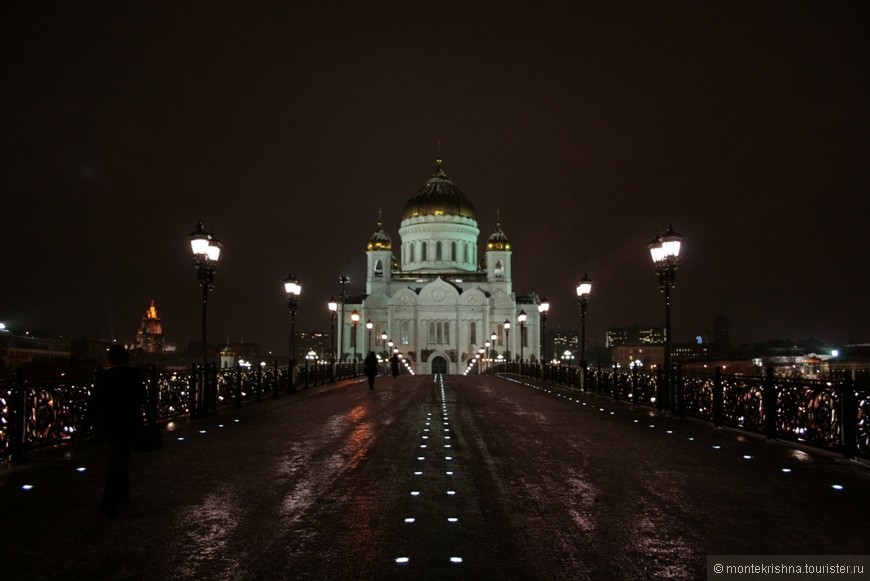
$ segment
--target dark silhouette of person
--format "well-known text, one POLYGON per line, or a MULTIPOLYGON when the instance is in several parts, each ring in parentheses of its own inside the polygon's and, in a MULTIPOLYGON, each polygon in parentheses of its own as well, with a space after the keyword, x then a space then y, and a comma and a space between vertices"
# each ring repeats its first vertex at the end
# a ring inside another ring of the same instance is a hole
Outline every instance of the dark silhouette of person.
POLYGON ((130 498, 129 459, 142 424, 143 409, 146 399, 146 392, 140 372, 129 365, 129 354, 123 346, 113 345, 107 351, 107 367, 98 374, 89 400, 85 424, 94 428, 97 439, 107 442, 110 454, 100 508, 103 513, 111 517, 115 515, 117 505, 128 502, 130 498))
POLYGON ((373 350, 372 350, 364 360, 364 372, 368 379, 369 389, 374 389, 374 384, 378 369, 378 362, 377 357, 373 350))
POLYGON ((400 371, 400 361, 397 353, 394 353, 390 359, 391 369, 391 373, 393 378, 398 378, 400 371))

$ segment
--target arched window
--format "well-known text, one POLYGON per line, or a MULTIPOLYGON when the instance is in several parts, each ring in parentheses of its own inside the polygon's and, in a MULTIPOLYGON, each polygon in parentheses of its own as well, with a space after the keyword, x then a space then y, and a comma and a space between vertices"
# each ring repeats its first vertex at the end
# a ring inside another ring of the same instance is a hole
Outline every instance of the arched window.
POLYGON ((501 278, 504 276, 504 268, 502 262, 499 260, 497 260, 494 267, 494 273, 496 277, 501 278))
POLYGON ((471 323, 470 321, 469 332, 469 343, 471 344, 475 344, 477 343, 476 336, 476 322, 472 321, 471 323))
POLYGON ((375 277, 383 277, 384 269, 382 261, 379 259, 374 263, 373 273, 375 277))
POLYGON ((457 259, 457 249, 456 242, 452 240, 451 245, 451 249, 450 260, 452 261, 456 261, 457 259))
POLYGON ((409 262, 413 263, 415 260, 415 244, 412 242, 410 245, 410 253, 409 262))
POLYGON ((427 262, 427 241, 426 243, 425 241, 421 243, 421 261, 425 262, 426 260, 427 262))
POLYGON ((437 240, 436 245, 436 260, 441 262, 442 258, 442 242, 437 240))

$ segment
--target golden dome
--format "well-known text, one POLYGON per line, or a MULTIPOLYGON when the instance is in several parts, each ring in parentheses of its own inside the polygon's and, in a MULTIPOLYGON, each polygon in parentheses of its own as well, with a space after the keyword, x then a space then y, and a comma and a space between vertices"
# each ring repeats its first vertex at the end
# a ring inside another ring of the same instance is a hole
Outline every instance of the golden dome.
POLYGON ((392 250, 392 245, 391 240, 388 234, 383 230, 381 222, 378 222, 378 229, 370 238, 367 245, 367 250, 371 251, 374 250, 392 250))
POLYGON ((476 220, 474 207, 466 197, 453 183, 448 177, 441 166, 442 161, 438 159, 436 172, 423 188, 416 193, 405 205, 402 220, 423 216, 439 216, 443 215, 463 217, 476 220))

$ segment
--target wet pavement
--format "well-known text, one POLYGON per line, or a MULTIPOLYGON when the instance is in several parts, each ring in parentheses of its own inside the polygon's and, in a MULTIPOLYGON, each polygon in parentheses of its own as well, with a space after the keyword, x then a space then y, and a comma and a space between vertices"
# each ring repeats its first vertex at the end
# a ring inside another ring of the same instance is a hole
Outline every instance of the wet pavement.
POLYGON ((222 411, 210 418, 167 425, 162 452, 135 454, 131 462, 132 501, 110 520, 97 511, 105 460, 103 449, 89 444, 28 454, 26 465, 0 468, 0 578, 18 579, 704 579, 707 554, 866 554, 870 529, 870 469, 866 464, 778 443, 566 389, 491 376, 378 378, 374 392, 355 380, 319 387, 222 411))

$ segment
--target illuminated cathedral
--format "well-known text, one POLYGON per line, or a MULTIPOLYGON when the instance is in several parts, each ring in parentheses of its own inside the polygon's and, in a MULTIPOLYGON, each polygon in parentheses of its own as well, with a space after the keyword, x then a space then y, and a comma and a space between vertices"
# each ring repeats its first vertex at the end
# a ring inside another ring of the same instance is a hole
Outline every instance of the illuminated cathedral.
POLYGON ((515 294, 512 283, 511 245, 498 220, 481 253, 478 244, 480 233, 474 207, 446 174, 439 158, 435 172, 422 188, 406 202, 398 232, 400 243, 394 246, 381 221, 366 245, 367 267, 365 295, 347 297, 341 314, 342 324, 339 330, 340 356, 347 359, 355 353, 362 358, 369 350, 383 356, 389 352, 389 344, 408 360, 415 373, 463 373, 489 341, 491 347, 483 353, 486 358, 536 360, 540 358, 540 323, 538 294, 515 294), (524 333, 518 320, 520 312, 526 315, 524 333), (358 314, 358 323, 354 325, 351 318, 358 314))

